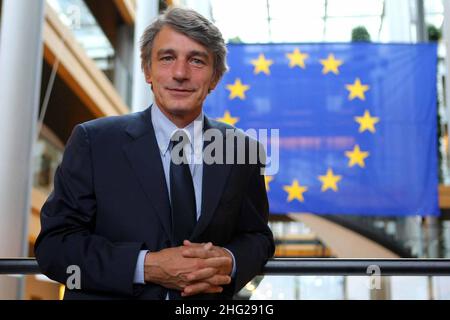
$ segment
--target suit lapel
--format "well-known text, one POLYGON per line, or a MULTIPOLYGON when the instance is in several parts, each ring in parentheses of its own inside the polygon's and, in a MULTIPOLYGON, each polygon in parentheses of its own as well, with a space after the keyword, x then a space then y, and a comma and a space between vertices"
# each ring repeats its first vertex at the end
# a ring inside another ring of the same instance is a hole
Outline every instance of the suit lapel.
MULTIPOLYGON (((194 239, 200 235, 210 223, 222 195, 226 182, 231 170, 231 165, 219 164, 209 164, 203 163, 202 192, 202 198, 201 215, 190 239, 194 239)), ((225 132, 224 128, 216 126, 205 116, 204 119, 204 130, 214 128, 220 130, 225 138, 225 132)), ((206 140, 204 143, 203 149, 212 142, 206 140)), ((223 149, 225 154, 225 140, 223 149)), ((224 153, 224 161, 226 159, 224 153)))
POLYGON ((160 154, 151 120, 151 107, 141 113, 137 114, 137 118, 127 127, 126 131, 134 140, 124 145, 123 150, 130 163, 133 170, 153 208, 156 212, 167 235, 171 240, 171 222, 170 203, 160 154))

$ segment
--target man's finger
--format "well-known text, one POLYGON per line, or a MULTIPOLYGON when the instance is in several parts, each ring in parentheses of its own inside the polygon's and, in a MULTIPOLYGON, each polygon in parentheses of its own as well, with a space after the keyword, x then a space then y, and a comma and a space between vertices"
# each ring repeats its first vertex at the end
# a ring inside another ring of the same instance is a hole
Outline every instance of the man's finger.
MULTIPOLYGON (((206 268, 215 268, 220 270, 227 269, 231 266, 232 266, 232 262, 231 258, 227 257, 212 257, 210 258, 202 259, 198 258, 196 265, 196 269, 198 270, 206 268)), ((194 272, 195 270, 191 271, 194 272)))
POLYGON ((206 282, 198 282, 184 288, 184 289, 181 294, 183 297, 195 295, 201 293, 218 293, 223 291, 223 287, 213 286, 206 282))
POLYGON ((188 246, 202 246, 206 244, 207 243, 197 243, 191 242, 188 240, 184 240, 183 243, 183 245, 188 246))
POLYGON ((203 258, 203 259, 215 257, 219 257, 221 256, 220 252, 218 252, 214 250, 205 249, 205 246, 191 246, 187 247, 183 247, 181 253, 182 251, 182 256, 188 258, 203 258))
POLYGON ((215 287, 213 287, 215 286, 211 287, 205 291, 203 292, 206 293, 221 293, 223 290, 223 288, 219 286, 215 287))
POLYGON ((230 257, 226 257, 222 256, 220 257, 215 257, 209 258, 202 260, 202 263, 203 267, 208 267, 219 268, 228 267, 232 266, 232 260, 230 257))
POLYGON ((231 283, 231 277, 227 275, 223 275, 217 274, 209 278, 201 280, 204 282, 206 282, 214 286, 218 286, 227 285, 231 283))
POLYGON ((205 291, 211 287, 212 286, 208 283, 204 282, 198 282, 196 283, 191 285, 184 288, 184 289, 182 292, 182 296, 189 296, 197 294, 205 291))
POLYGON ((207 268, 204 268, 193 272, 186 275, 186 280, 190 282, 198 282, 198 281, 213 277, 215 275, 219 272, 218 271, 216 268, 212 268, 211 267, 207 268))
POLYGON ((202 243, 195 243, 191 242, 188 240, 184 240, 183 243, 184 246, 197 247, 202 247, 206 250, 210 250, 213 246, 212 242, 202 243))

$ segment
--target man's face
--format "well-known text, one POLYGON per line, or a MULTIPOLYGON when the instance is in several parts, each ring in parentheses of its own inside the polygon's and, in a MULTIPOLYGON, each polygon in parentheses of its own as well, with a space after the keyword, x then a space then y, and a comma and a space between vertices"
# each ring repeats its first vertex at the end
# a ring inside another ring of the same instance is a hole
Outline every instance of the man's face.
POLYGON ((175 117, 188 118, 195 118, 200 112, 204 101, 210 89, 213 90, 217 82, 214 80, 213 55, 202 45, 165 25, 155 37, 152 50, 151 61, 151 66, 145 71, 146 82, 152 85, 155 101, 164 113, 175 117))

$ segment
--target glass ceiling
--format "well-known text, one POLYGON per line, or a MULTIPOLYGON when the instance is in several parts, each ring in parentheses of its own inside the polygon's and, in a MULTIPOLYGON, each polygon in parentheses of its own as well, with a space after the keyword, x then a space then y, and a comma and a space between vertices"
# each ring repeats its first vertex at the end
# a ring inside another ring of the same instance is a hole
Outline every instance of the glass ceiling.
MULTIPOLYGON (((281 42, 347 42, 351 40, 351 30, 358 26, 365 26, 371 36, 372 41, 382 42, 387 41, 386 32, 382 32, 384 20, 385 0, 251 0, 210 0, 213 20, 220 29, 227 40, 238 38, 243 42, 250 43, 281 42)), ((442 0, 425 0, 426 22, 439 28, 442 24, 443 18, 443 9, 442 0)))
POLYGON ((47 3, 58 13, 59 17, 64 24, 71 29, 78 41, 86 51, 87 55, 95 61, 101 69, 108 69, 108 59, 111 59, 114 55, 114 50, 111 44, 98 24, 95 18, 86 5, 83 0, 47 0, 47 3))
MULTIPOLYGON (((351 30, 357 26, 365 26, 374 42, 384 42, 388 41, 384 14, 385 0, 226 0, 196 0, 210 2, 212 19, 221 30, 226 40, 238 38, 241 42, 252 43, 285 42, 347 42, 351 40, 351 30)), ((108 69, 108 61, 114 56, 114 50, 89 10, 83 0, 46 0, 59 15, 62 21, 71 28, 78 40, 92 59, 98 63, 101 69, 108 69)), ((426 22, 440 28, 443 22, 443 0, 424 0, 426 17, 426 22)))

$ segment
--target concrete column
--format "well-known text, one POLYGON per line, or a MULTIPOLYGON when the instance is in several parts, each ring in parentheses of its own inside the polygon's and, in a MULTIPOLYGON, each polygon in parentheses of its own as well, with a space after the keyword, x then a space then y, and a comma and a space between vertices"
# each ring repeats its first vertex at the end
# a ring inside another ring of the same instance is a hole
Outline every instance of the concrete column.
POLYGON ((411 10, 411 5, 410 0, 385 0, 385 22, 387 25, 389 36, 389 42, 414 42, 413 36, 411 30, 411 21, 412 17, 411 10))
MULTIPOLYGON (((36 128, 39 103, 43 54, 42 32, 44 20, 44 0, 3 0, 0 45, 0 93, 2 108, 0 118, 0 148, 1 152, 0 163, 0 257, 15 257, 28 256, 28 219, 30 212, 30 198, 32 182, 32 150, 36 137, 36 128)), ((21 298, 21 281, 11 277, 0 277, 0 299, 14 299, 21 298)))
POLYGON ((415 6, 416 5, 415 11, 416 15, 415 19, 416 25, 416 37, 418 42, 424 42, 428 41, 427 27, 426 26, 425 17, 424 0, 416 0, 415 6))
POLYGON ((424 230, 425 235, 426 257, 429 258, 440 258, 439 249, 440 246, 439 241, 439 230, 440 226, 438 218, 433 216, 427 216, 425 219, 425 232, 424 230))
POLYGON ((121 25, 118 30, 116 51, 116 55, 114 63, 114 84, 118 92, 128 106, 131 108, 132 102, 132 85, 133 77, 132 79, 134 48, 134 41, 133 28, 127 25, 121 25))
POLYGON ((381 287, 378 289, 370 289, 370 300, 391 300, 391 288, 390 281, 391 277, 386 276, 382 276, 381 279, 381 287))
POLYGON ((397 222, 399 229, 397 235, 399 240, 405 247, 409 247, 414 255, 419 258, 424 257, 424 248, 422 232, 422 217, 418 216, 411 216, 409 217, 399 217, 397 222))
POLYGON ((441 223, 440 234, 441 232, 442 244, 442 255, 440 255, 444 258, 450 258, 450 221, 444 219, 441 223))
POLYGON ((157 17, 159 10, 159 5, 158 0, 136 0, 136 14, 134 38, 134 57, 133 78, 132 101, 132 111, 135 112, 140 111, 148 107, 152 103, 153 99, 150 87, 145 81, 145 78, 141 69, 140 48, 139 41, 146 27, 151 24, 153 20, 157 17))

